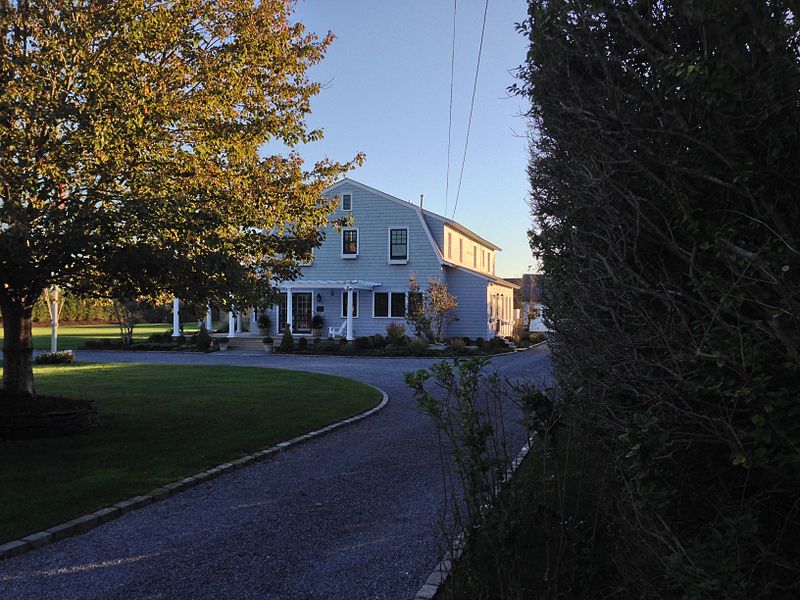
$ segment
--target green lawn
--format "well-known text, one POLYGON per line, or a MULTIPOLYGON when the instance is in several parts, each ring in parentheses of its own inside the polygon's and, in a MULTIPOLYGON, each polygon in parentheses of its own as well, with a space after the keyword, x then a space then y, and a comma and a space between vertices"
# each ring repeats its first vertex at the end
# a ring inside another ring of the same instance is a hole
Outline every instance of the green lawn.
POLYGON ((343 378, 283 370, 239 367, 124 364, 78 364, 80 365, 35 367, 37 390, 41 393, 96 400, 102 423, 100 430, 84 435, 28 441, 0 441, 0 543, 37 531, 198 472, 367 410, 380 402, 380 395, 374 388, 343 378))
MULTIPOLYGON (((77 349, 82 348, 86 340, 108 338, 119 339, 119 328, 115 325, 80 325, 59 327, 58 344, 59 350, 77 349)), ((137 325, 134 330, 134 340, 143 341, 152 334, 172 331, 172 326, 164 323, 149 323, 137 325)), ((33 327, 34 350, 49 350, 51 330, 49 327, 33 327)), ((186 334, 194 332, 197 324, 185 326, 186 334)), ((0 326, 0 348, 3 340, 3 330, 0 326)))

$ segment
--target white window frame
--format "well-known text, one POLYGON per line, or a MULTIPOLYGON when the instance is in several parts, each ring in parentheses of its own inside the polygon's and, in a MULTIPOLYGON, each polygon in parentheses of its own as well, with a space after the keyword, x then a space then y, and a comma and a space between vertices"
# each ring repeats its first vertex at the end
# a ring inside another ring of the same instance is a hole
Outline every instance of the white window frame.
POLYGON ((345 212, 352 212, 353 198, 352 193, 343 193, 342 196, 341 209, 345 212), (345 197, 349 197, 349 201, 350 205, 349 208, 345 208, 345 197))
POLYGON ((396 320, 401 319, 405 320, 405 313, 402 317, 392 316, 392 294, 403 294, 405 298, 404 304, 407 312, 408 305, 408 290, 380 290, 378 291, 373 291, 372 298, 372 317, 378 319, 391 319, 396 320), (375 313, 375 300, 376 294, 388 294, 387 305, 387 316, 377 316, 375 313))
POLYGON ((341 229, 340 240, 340 255, 342 259, 354 259, 358 257, 360 253, 360 247, 361 243, 360 232, 358 227, 345 227, 341 229), (345 234, 346 231, 356 231, 356 254, 347 254, 344 252, 345 234))
POLYGON ((389 226, 387 229, 387 260, 388 264, 407 264, 410 258, 410 231, 408 226, 389 226), (391 250, 391 235, 393 230, 405 230, 406 234, 406 259, 392 259, 391 250))
MULTIPOLYGON (((359 303, 358 294, 359 290, 352 290, 354 300, 353 304, 355 307, 355 314, 353 314, 353 318, 355 319, 359 317, 359 303)), ((345 300, 347 297, 347 291, 343 289, 342 294, 340 302, 340 308, 341 318, 345 319, 348 317, 345 313, 344 306, 345 300)))

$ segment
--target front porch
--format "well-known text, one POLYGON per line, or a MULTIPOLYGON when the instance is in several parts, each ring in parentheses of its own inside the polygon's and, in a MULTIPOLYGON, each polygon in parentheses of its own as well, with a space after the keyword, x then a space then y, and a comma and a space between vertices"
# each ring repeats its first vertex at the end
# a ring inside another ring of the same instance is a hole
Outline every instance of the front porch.
MULTIPOLYGON (((259 313, 255 307, 250 307, 246 310, 228 311, 228 338, 250 338, 260 340, 264 335, 281 336, 286 328, 294 337, 344 337, 348 340, 354 340, 354 318, 358 317, 358 291, 371 291, 382 284, 360 280, 299 280, 283 283, 280 287, 280 301, 265 311, 269 316, 271 323, 268 333, 261 330, 258 324, 259 313), (320 335, 315 335, 312 321, 317 315, 323 322, 320 335)), ((180 299, 173 298, 173 337, 180 336, 180 299)), ((213 332, 212 309, 208 307, 204 324, 207 331, 213 332)))

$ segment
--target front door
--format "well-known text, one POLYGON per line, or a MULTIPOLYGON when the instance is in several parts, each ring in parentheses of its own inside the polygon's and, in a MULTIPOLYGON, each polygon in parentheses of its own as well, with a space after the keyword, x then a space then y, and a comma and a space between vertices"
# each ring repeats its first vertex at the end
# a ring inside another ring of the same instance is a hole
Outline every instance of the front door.
POLYGON ((292 297, 293 327, 293 332, 304 333, 309 333, 311 330, 312 306, 312 293, 294 293, 292 297))

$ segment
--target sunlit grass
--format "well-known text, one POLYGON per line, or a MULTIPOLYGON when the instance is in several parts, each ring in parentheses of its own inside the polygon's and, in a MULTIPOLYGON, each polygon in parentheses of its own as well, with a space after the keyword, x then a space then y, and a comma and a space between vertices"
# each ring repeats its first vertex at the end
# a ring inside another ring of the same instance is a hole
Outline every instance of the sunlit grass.
POLYGON ((159 486, 367 410, 378 403, 381 395, 369 386, 343 378, 283 370, 240 367, 121 364, 81 364, 69 366, 45 366, 34 369, 38 393, 96 400, 102 423, 101 429, 89 434, 40 440, 0 442, 0 495, 0 543, 48 527, 159 486))

